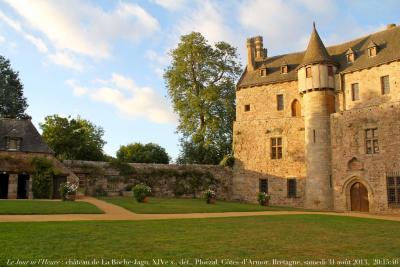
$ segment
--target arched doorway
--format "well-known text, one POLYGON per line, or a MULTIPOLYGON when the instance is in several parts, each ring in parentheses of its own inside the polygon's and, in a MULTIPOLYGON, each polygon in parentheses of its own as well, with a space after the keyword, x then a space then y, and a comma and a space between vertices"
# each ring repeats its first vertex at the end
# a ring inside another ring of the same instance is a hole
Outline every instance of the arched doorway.
POLYGON ((351 211, 354 211, 369 212, 369 208, 368 191, 366 187, 361 183, 357 182, 352 185, 350 190, 351 206, 351 211))
POLYGON ((301 107, 300 102, 296 99, 292 102, 291 107, 292 117, 300 117, 301 115, 301 107))

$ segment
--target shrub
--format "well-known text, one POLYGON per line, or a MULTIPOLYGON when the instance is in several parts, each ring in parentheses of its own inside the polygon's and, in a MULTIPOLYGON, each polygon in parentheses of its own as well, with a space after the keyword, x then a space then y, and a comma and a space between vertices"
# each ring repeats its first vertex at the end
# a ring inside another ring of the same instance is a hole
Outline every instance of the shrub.
POLYGON ((266 205, 266 202, 269 201, 270 197, 267 193, 263 192, 259 192, 257 196, 257 201, 258 201, 260 205, 266 205))
POLYGON ((59 190, 60 193, 63 201, 68 200, 74 200, 74 197, 70 197, 75 194, 79 186, 78 184, 69 182, 67 182, 61 184, 59 190))
POLYGON ((53 166, 52 161, 46 158, 33 158, 31 164, 33 166, 34 172, 32 178, 32 190, 34 198, 51 198, 53 191, 53 180, 57 173, 53 166))
POLYGON ((214 190, 209 189, 204 192, 204 196, 206 200, 207 204, 214 203, 216 198, 216 194, 214 190))
POLYGON ((223 159, 220 161, 219 165, 221 166, 228 167, 232 167, 234 166, 235 158, 231 155, 225 155, 223 159))
POLYGON ((107 193, 101 185, 98 185, 95 189, 95 195, 98 197, 102 197, 107 196, 107 193))
POLYGON ((151 188, 148 186, 144 184, 138 184, 134 186, 133 189, 134 198, 139 202, 143 202, 146 197, 150 195, 151 191, 151 188))

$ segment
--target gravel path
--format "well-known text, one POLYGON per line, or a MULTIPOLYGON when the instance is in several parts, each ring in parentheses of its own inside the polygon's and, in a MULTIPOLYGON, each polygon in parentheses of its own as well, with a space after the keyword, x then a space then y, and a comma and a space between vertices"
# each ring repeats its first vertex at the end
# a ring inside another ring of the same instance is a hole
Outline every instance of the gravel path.
POLYGON ((318 212, 296 211, 273 211, 251 212, 235 212, 213 213, 202 213, 180 214, 136 214, 123 208, 92 197, 84 197, 86 198, 76 201, 84 201, 92 204, 104 211, 104 214, 74 214, 52 215, 0 215, 0 222, 28 222, 61 221, 95 221, 93 220, 110 221, 126 220, 133 221, 148 220, 171 219, 207 218, 228 217, 264 216, 267 215, 271 216, 276 215, 288 215, 319 214, 337 216, 342 216, 387 220, 396 221, 400 221, 400 215, 379 215, 364 213, 354 213, 318 212))

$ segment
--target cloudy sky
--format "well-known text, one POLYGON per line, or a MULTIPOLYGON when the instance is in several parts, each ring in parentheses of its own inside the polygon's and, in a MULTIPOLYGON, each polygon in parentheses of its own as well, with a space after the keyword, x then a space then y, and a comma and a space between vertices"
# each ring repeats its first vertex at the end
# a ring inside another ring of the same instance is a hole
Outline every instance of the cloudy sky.
POLYGON ((10 59, 14 69, 20 72, 29 106, 28 111, 36 125, 47 115, 54 114, 80 116, 104 128, 106 144, 105 151, 112 156, 121 145, 133 142, 155 142, 164 147, 174 159, 179 153, 179 136, 175 133, 177 120, 170 103, 162 76, 164 68, 169 64, 168 52, 177 45, 180 35, 199 30, 210 42, 226 41, 237 47, 244 66, 245 42, 247 37, 262 35, 269 55, 274 55, 302 50, 306 47, 314 20, 325 45, 335 44, 384 29, 387 23, 400 23, 400 0, 367 1, 363 0, 336 1, 330 0, 167 0, 130 1, 126 0, 37 0, 33 1, 17 0, 0 0, 0 54, 10 59))

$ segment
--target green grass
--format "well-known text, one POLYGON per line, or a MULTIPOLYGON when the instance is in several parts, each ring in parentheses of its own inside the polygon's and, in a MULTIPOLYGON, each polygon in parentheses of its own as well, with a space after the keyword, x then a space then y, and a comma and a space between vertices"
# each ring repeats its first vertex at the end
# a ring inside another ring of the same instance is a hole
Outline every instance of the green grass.
MULTIPOLYGON (((0 253, 0 266, 6 266, 7 259, 38 259, 43 258, 52 260, 77 259, 83 260, 106 259, 151 260, 155 258, 170 260, 188 259, 192 263, 197 259, 266 260, 277 259, 281 260, 354 259, 368 259, 371 266, 374 258, 390 259, 399 257, 400 237, 400 222, 322 215, 280 215, 278 216, 266 216, 227 218, 136 221, 129 222, 125 221, 102 222, 98 221, 84 222, 49 222, 27 223, 0 223, 0 239, 2 246, 0 253)), ((219 260, 218 266, 223 266, 219 260)), ((244 266, 240 264, 230 266, 244 266)))
POLYGON ((35 200, 0 200, 0 214, 3 215, 31 214, 93 214, 104 213, 99 209, 90 203, 77 201, 57 201, 35 200))
POLYGON ((218 201, 214 204, 206 204, 204 199, 167 198, 149 198, 148 203, 139 203, 132 197, 105 197, 101 199, 139 214, 167 214, 190 213, 205 213, 228 212, 239 212, 262 211, 266 211, 299 210, 299 209, 288 207, 280 207, 262 206, 255 204, 242 203, 238 202, 218 201))

